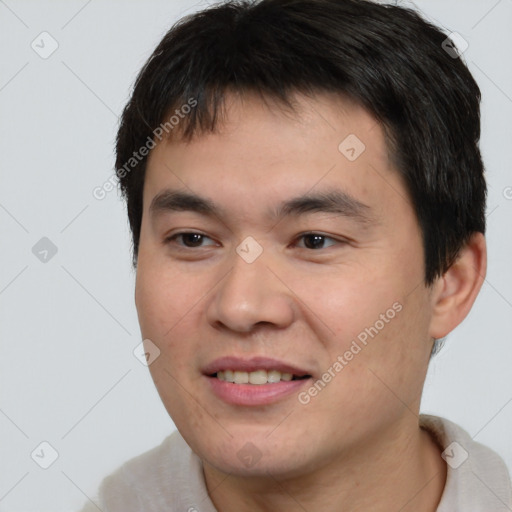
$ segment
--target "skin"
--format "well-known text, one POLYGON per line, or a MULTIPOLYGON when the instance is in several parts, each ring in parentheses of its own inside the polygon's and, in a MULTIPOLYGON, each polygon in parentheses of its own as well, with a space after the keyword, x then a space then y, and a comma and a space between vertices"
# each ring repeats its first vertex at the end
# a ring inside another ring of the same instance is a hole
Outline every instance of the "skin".
POLYGON ((149 367, 162 401, 184 439, 203 461, 205 481, 218 511, 322 510, 327 511, 435 511, 446 480, 446 467, 439 448, 418 423, 420 401, 433 339, 445 336, 467 315, 482 283, 486 264, 484 237, 475 233, 452 267, 430 287, 425 287, 423 250, 420 229, 403 183, 392 164, 381 126, 362 108, 338 97, 322 94, 310 99, 296 94, 297 114, 284 113, 281 107, 247 95, 243 101, 231 95, 226 98, 226 114, 216 133, 203 134, 186 143, 177 138, 159 143, 149 156, 143 195, 144 206, 136 282, 135 299, 143 337, 152 340, 162 353, 149 367), (274 357, 308 370, 318 380, 365 328, 371 327, 396 301, 403 307, 306 406, 294 394, 271 405, 253 407, 228 405, 213 394, 200 370, 208 363, 223 355, 274 357), (317 212, 278 220, 266 216, 267 210, 294 196, 329 188, 340 189, 367 205, 368 223, 334 213, 317 212), (209 218, 196 212, 167 211, 152 217, 148 208, 155 195, 165 188, 191 192, 211 199, 225 210, 225 216, 209 218), (250 235, 264 248, 262 254, 250 265, 236 253, 237 246, 250 235), (352 163, 337 148, 349 134, 355 134, 367 147, 352 163), (249 467, 236 455, 249 441, 260 459, 249 467), (183 237, 167 243, 164 239, 179 232, 197 232, 206 236, 193 246, 183 237), (301 234, 312 231, 329 237, 315 250, 301 234))

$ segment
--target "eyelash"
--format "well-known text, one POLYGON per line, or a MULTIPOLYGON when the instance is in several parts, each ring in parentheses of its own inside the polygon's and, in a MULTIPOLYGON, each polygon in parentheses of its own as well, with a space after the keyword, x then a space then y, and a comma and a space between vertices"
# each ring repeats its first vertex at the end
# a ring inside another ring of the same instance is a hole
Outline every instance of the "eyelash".
MULTIPOLYGON (((295 240, 297 240, 308 236, 312 236, 321 237, 327 240, 331 240, 339 244, 344 244, 348 242, 336 239, 327 235, 321 233, 315 232, 306 232, 299 235, 295 240)), ((202 233, 192 232, 180 232, 168 237, 164 240, 164 244, 170 244, 175 241, 179 237, 186 235, 196 235, 205 238, 210 238, 202 233)), ((203 247, 205 246, 193 247, 189 247, 182 245, 178 245, 180 249, 189 250, 203 247)), ((311 251, 317 251, 326 248, 316 249, 312 249, 305 247, 301 248, 311 251)))

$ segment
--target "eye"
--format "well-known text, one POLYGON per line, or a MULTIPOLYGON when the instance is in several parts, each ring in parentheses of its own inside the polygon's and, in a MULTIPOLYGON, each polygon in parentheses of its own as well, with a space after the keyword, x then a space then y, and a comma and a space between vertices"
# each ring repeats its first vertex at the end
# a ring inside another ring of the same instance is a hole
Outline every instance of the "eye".
POLYGON ((337 243, 345 243, 340 240, 336 240, 329 236, 318 233, 311 232, 309 233, 305 233, 299 236, 297 239, 303 239, 305 243, 302 247, 299 244, 298 247, 303 248, 315 250, 316 249, 321 249, 325 248, 324 245, 325 240, 331 240, 333 243, 330 245, 334 245, 337 243))
MULTIPOLYGON (((304 233, 295 240, 303 240, 305 244, 296 243, 295 245, 300 248, 314 250, 323 249, 338 244, 343 244, 344 242, 320 233, 311 232, 309 233, 304 233), (326 241, 331 241, 330 244, 326 246, 326 241)), ((178 239, 182 242, 174 244, 181 248, 192 249, 206 246, 201 243, 209 239, 212 243, 206 245, 216 245, 212 239, 201 233, 191 232, 181 232, 168 237, 163 242, 167 244, 175 243, 178 239)))
MULTIPOLYGON (((211 240, 209 237, 200 233, 192 232, 180 232, 182 233, 177 233, 165 239, 163 243, 169 244, 175 241, 180 238, 183 244, 180 243, 176 244, 180 247, 188 248, 192 248, 201 247, 201 242, 206 239, 211 240)), ((216 245, 214 243, 208 245, 216 245)))

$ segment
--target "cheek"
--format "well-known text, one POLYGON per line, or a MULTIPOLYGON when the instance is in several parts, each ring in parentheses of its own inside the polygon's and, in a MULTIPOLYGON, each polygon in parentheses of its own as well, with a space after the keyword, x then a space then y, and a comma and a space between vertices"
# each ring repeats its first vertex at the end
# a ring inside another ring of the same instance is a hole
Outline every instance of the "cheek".
POLYGON ((168 378, 162 373, 164 369, 173 375, 180 376, 191 371, 190 362, 195 356, 197 349, 192 342, 192 338, 196 337, 204 307, 202 300, 204 293, 204 279, 187 275, 187 272, 181 269, 159 264, 154 260, 139 260, 135 290, 136 304, 141 332, 143 338, 149 338, 160 349, 160 355, 151 366, 150 370, 156 381, 157 374, 160 380, 168 378))
POLYGON ((147 266, 139 260, 135 288, 135 301, 142 337, 154 340, 161 339, 165 331, 165 317, 164 312, 167 308, 167 303, 166 293, 164 293, 165 288, 158 282, 156 272, 149 270, 147 266))
POLYGON ((378 332, 385 330, 395 319, 402 300, 401 287, 384 276, 376 273, 370 276, 368 271, 351 267, 346 268, 339 272, 315 278, 306 276, 294 285, 294 289, 312 313, 325 325, 330 345, 340 351, 349 345, 351 341, 359 336, 364 340, 364 333, 376 325, 378 332))
POLYGON ((163 265, 154 259, 141 258, 138 265, 135 288, 135 302, 143 335, 150 334, 158 338, 167 337, 166 335, 185 315, 199 292, 195 293, 194 288, 181 273, 163 265))
POLYGON ((191 407, 187 403, 188 395, 182 392, 181 382, 192 377, 190 362, 194 355, 194 347, 188 342, 193 329, 194 305, 198 300, 192 286, 185 286, 184 279, 175 271, 171 271, 147 259, 139 259, 135 289, 135 299, 142 338, 151 340, 160 350, 159 355, 148 368, 164 405, 174 421, 181 422, 181 415, 191 407))
POLYGON ((325 372, 331 369, 336 375, 336 383, 332 388, 341 388, 341 395, 350 389, 350 396, 345 397, 348 401, 352 400, 354 393, 361 397, 386 395, 385 385, 379 381, 379 377, 389 384, 391 388, 399 390, 416 381, 428 361, 428 345, 422 335, 428 324, 428 308, 425 303, 423 289, 420 285, 414 294, 405 289, 407 280, 390 272, 369 274, 354 271, 342 275, 303 280, 301 284, 296 283, 297 295, 303 298, 309 309, 310 323, 328 356, 323 362, 325 372), (320 329, 326 336, 319 336, 320 329))

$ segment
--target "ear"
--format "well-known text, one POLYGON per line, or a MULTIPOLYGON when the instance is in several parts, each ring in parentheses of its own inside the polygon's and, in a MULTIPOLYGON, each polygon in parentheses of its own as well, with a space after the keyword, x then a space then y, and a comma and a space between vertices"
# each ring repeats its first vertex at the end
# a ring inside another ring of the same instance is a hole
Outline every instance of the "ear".
POLYGON ((452 265, 433 285, 432 302, 432 314, 429 333, 432 338, 438 339, 444 337, 463 321, 473 305, 485 279, 487 263, 487 255, 485 239, 483 233, 474 233, 461 251, 457 259, 452 265))

